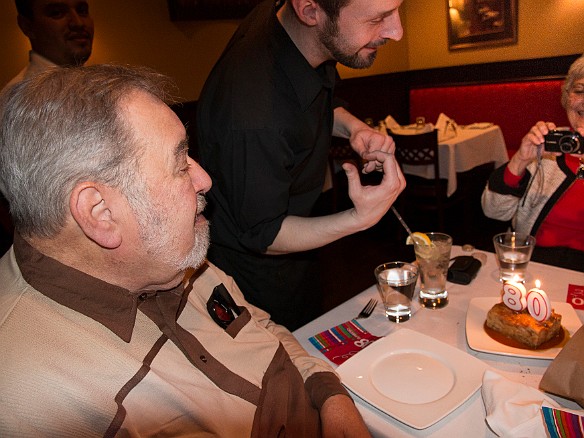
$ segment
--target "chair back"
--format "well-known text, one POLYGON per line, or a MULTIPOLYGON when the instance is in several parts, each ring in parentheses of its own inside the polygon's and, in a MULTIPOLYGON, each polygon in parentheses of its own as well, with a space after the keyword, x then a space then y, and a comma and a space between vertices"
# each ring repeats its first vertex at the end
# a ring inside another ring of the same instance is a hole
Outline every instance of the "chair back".
POLYGON ((435 129, 428 132, 418 134, 408 135, 397 134, 392 132, 390 134, 394 141, 396 146, 395 153, 397 161, 402 165, 418 166, 419 165, 433 165, 435 168, 435 175, 438 176, 438 131, 435 129))
MULTIPOLYGON (((440 177, 439 169, 438 138, 438 129, 429 132, 411 135, 389 133, 395 142, 395 157, 404 172, 406 180, 406 187, 398 199, 406 221, 410 222, 410 228, 420 217, 424 220, 433 219, 433 216, 408 214, 408 210, 415 211, 435 211, 437 215, 437 222, 429 225, 438 231, 447 232, 445 213, 447 209, 458 207, 455 213, 456 217, 462 217, 463 228, 462 232, 465 238, 471 235, 471 211, 475 204, 472 197, 473 193, 467 190, 458 190, 449 197, 447 193, 448 180, 440 177), (409 166, 432 166, 434 170, 434 178, 427 178, 407 173, 409 166)), ((480 193, 474 199, 480 201, 480 193)))
POLYGON ((440 232, 445 229, 444 208, 447 201, 447 180, 440 180, 439 171, 438 138, 438 131, 435 129, 431 131, 412 135, 390 133, 395 143, 395 156, 406 177, 406 187, 398 199, 400 209, 405 213, 408 221, 412 222, 412 217, 407 214, 407 210, 432 210, 438 213, 438 222, 435 226, 440 232), (430 179, 409 174, 404 166, 431 166, 435 177, 430 179))

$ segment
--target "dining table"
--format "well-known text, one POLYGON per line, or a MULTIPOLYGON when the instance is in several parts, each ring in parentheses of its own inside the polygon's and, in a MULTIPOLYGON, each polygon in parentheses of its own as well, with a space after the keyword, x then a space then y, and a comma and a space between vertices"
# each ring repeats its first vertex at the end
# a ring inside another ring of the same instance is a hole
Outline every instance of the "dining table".
MULTIPOLYGON (((499 126, 491 123, 476 123, 464 126, 457 126, 453 136, 449 136, 445 139, 439 142, 438 149, 440 178, 447 179, 447 195, 451 196, 457 190, 457 173, 465 172, 483 164, 492 163, 497 167, 507 162, 509 158, 503 134, 499 126)), ((434 178, 434 167, 430 165, 426 166, 417 166, 403 165, 403 172, 409 174, 430 179, 434 178)), ((407 133, 407 128, 403 131, 407 133)))
MULTIPOLYGON (((542 377, 553 359, 526 357, 474 350, 469 345, 466 327, 469 307, 474 301, 490 297, 496 300, 501 297, 501 286, 495 253, 454 245, 450 256, 473 255, 484 261, 477 275, 468 286, 447 282, 449 301, 446 307, 438 309, 423 308, 414 298, 411 319, 402 323, 390 322, 385 315, 383 305, 379 304, 369 318, 357 320, 362 327, 375 336, 384 337, 405 328, 425 335, 467 353, 485 363, 487 367, 511 381, 537 388, 542 377)), ((497 436, 489 427, 486 421, 486 409, 479 389, 454 410, 430 426, 422 429, 409 426, 373 406, 355 394, 351 394, 373 437, 449 437, 458 436, 493 437, 497 436)), ((371 298, 380 299, 376 286, 373 285, 292 333, 300 343, 311 355, 322 358, 336 368, 335 364, 327 359, 309 340, 314 335, 353 319, 371 298)), ((538 280, 551 301, 566 304, 569 299, 568 290, 576 288, 583 293, 571 305, 584 303, 584 273, 531 261, 528 265, 525 286, 529 289, 538 280)), ((581 409, 575 402, 546 393, 567 409, 581 409)), ((584 310, 574 308, 578 327, 584 323, 584 310)), ((353 359, 371 347, 373 343, 357 353, 353 359)), ((416 289, 416 296, 419 291, 419 284, 416 289)))

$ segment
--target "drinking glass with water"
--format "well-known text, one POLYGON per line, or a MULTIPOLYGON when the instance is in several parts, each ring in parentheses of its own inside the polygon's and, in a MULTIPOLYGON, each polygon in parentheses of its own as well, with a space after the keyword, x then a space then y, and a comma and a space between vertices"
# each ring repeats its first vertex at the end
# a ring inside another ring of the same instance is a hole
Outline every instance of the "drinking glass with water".
POLYGON ((525 234, 513 232, 507 232, 498 234, 493 237, 493 242, 497 256, 497 260, 499 267, 499 278, 501 282, 510 281, 525 282, 526 269, 531 257, 536 241, 535 237, 525 234))
POLYGON ((418 267, 412 264, 398 261, 381 264, 377 267, 374 272, 377 283, 378 290, 383 301, 386 315, 390 321, 399 323, 409 320, 411 316, 411 302, 413 298, 418 277, 418 267))

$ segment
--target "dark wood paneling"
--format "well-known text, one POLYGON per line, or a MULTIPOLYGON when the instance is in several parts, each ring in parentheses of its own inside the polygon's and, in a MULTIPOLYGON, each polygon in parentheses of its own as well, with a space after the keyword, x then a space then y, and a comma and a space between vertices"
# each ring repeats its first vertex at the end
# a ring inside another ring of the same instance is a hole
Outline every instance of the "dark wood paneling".
POLYGON ((390 113, 399 123, 408 123, 409 113, 409 97, 408 72, 395 73, 340 80, 336 88, 336 94, 348 103, 348 108, 354 115, 362 120, 366 118, 371 118, 375 121, 383 119, 390 113))
POLYGON ((564 56, 488 63, 431 69, 410 71, 408 75, 409 86, 413 88, 450 85, 464 85, 541 79, 564 78, 570 66, 580 55, 575 54, 564 56))

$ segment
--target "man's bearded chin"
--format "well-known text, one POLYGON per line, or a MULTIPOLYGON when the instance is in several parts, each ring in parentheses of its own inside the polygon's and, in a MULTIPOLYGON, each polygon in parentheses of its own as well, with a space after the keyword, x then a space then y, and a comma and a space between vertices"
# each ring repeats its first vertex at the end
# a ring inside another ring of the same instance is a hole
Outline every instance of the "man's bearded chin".
POLYGON ((206 257, 210 242, 209 223, 206 221, 201 221, 195 225, 195 243, 189 254, 178 265, 179 270, 185 270, 189 268, 193 268, 196 269, 201 266, 206 259, 206 257))
MULTIPOLYGON (((178 268, 181 270, 192 268, 197 269, 205 261, 210 242, 209 222, 206 220, 195 222, 194 232, 195 240, 194 245, 190 252, 182 261, 178 263, 178 268)), ((205 196, 199 194, 197 197, 197 217, 201 215, 207 204, 205 196)))

